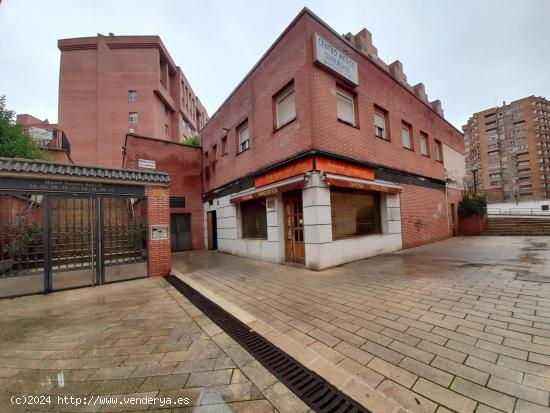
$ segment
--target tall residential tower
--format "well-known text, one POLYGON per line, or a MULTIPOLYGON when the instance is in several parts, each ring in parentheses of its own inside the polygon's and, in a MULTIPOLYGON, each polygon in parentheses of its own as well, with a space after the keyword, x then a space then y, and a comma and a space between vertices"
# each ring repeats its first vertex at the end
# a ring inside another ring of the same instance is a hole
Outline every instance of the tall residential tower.
POLYGON ((516 202, 546 199, 550 197, 550 101, 542 97, 529 96, 498 107, 494 107, 474 114, 463 127, 464 135, 467 174, 466 178, 468 187, 476 192, 486 194, 489 202, 516 202))

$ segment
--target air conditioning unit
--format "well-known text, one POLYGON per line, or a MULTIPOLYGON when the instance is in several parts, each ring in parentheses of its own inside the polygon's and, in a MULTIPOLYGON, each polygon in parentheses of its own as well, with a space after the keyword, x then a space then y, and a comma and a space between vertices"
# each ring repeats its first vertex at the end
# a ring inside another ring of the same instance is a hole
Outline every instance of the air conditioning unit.
POLYGON ((135 133, 135 130, 130 128, 129 130, 128 128, 128 133, 133 134, 135 133))

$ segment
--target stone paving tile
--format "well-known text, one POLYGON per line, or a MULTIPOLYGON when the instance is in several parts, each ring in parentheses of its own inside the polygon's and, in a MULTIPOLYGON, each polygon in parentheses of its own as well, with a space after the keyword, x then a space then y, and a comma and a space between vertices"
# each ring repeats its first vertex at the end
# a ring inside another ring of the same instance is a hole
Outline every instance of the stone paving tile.
MULTIPOLYGON (((514 280, 517 272, 540 274, 550 273, 550 248, 531 249, 535 242, 550 245, 549 237, 477 237, 452 239, 348 264, 320 272, 316 272, 210 252, 173 254, 173 265, 179 271, 247 312, 280 334, 270 333, 283 348, 292 343, 312 351, 327 362, 336 362, 336 366, 319 368, 334 380, 343 381, 348 373, 355 382, 344 381, 342 388, 354 389, 359 399, 365 400, 358 389, 365 385, 375 388, 411 411, 473 411, 487 413, 496 411, 549 412, 550 352, 550 284, 514 280), (415 397, 428 403, 416 405, 415 397)), ((392 409, 370 400, 375 412, 392 409)), ((238 350, 232 349, 232 359, 247 358, 238 350)))
POLYGON ((22 410, 10 404, 10 397, 15 394, 42 394, 54 396, 50 405, 39 407, 39 411, 81 412, 157 411, 232 412, 281 412, 308 411, 308 407, 259 364, 239 369, 240 362, 251 363, 254 359, 208 319, 162 278, 151 278, 91 288, 0 301, 0 409, 1 413, 22 410), (166 406, 163 410, 159 404, 107 404, 105 397, 145 397, 190 398, 190 405, 166 406), (99 397, 93 405, 58 404, 57 395, 99 397))

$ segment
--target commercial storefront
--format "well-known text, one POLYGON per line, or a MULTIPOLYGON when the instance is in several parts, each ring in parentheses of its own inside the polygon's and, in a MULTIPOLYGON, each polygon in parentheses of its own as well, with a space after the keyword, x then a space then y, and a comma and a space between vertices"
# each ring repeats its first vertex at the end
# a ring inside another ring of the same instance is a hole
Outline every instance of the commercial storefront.
POLYGON ((464 173, 464 143, 462 134, 444 119, 440 100, 428 101, 423 84, 409 85, 399 60, 388 65, 379 59, 368 30, 341 36, 306 8, 293 21, 246 76, 202 129, 205 247, 243 256, 319 269, 442 239, 452 236, 464 173))

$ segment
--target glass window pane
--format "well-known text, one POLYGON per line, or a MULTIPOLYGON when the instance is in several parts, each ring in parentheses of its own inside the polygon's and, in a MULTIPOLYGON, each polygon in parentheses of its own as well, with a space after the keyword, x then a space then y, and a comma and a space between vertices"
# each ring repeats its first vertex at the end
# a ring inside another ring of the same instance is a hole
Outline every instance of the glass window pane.
POLYGON ((409 129, 408 127, 404 127, 402 128, 402 132, 403 146, 406 148, 411 148, 410 136, 409 129))
POLYGON ((243 202, 240 205, 241 212, 242 234, 243 238, 267 239, 267 216, 265 199, 258 200, 254 200, 243 202))
POLYGON ((380 220, 380 197, 378 192, 360 191, 338 188, 331 188, 331 206, 333 239, 345 238, 360 235, 364 235, 381 233, 380 220))

